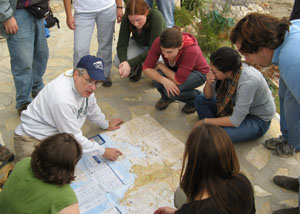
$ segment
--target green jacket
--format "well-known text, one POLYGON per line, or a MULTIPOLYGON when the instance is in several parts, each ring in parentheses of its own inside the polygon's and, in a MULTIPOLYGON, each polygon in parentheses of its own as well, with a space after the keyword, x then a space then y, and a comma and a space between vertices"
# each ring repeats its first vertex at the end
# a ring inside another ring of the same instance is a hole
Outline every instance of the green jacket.
POLYGON ((128 61, 129 65, 133 68, 144 61, 153 42, 161 33, 165 27, 165 21, 161 13, 156 9, 151 9, 147 17, 147 21, 142 30, 141 35, 134 29, 135 27, 129 22, 128 16, 124 16, 121 23, 119 37, 117 45, 117 52, 120 62, 128 61), (132 37, 139 45, 144 46, 149 46, 148 50, 129 60, 127 58, 127 50, 130 38, 132 32, 132 37), (130 31, 130 25, 133 30, 133 32, 130 31))

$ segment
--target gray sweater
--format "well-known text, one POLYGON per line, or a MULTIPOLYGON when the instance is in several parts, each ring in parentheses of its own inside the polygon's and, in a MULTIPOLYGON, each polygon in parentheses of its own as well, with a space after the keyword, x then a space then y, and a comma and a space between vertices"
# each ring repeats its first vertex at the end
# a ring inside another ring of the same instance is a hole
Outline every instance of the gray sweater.
POLYGON ((233 98, 234 100, 234 106, 232 116, 231 114, 230 119, 234 126, 237 127, 239 126, 248 114, 254 115, 258 117, 264 121, 270 121, 274 117, 276 110, 275 104, 270 90, 266 81, 260 72, 253 67, 243 63, 243 69, 239 80, 237 89, 236 93, 233 98))

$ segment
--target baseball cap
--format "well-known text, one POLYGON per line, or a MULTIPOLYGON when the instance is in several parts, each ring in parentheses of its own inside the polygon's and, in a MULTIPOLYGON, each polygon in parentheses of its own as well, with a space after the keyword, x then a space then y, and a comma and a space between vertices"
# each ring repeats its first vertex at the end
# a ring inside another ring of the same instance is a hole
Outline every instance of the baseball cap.
POLYGON ((104 75, 104 64, 102 59, 94 56, 88 55, 86 55, 81 58, 77 65, 77 68, 82 68, 86 69, 90 77, 94 80, 106 80, 105 76, 104 75))

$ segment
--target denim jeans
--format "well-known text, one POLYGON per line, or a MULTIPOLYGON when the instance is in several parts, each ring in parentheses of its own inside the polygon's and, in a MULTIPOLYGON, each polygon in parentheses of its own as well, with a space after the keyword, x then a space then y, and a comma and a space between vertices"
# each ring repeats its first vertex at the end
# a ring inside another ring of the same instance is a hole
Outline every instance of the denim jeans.
MULTIPOLYGON (((130 38, 127 50, 127 58, 128 60, 133 58, 140 54, 149 49, 149 46, 143 46, 139 45, 136 41, 131 38, 130 38)), ((114 59, 114 65, 117 67, 119 67, 120 63, 120 61, 117 55, 117 53, 114 59)))
MULTIPOLYGON (((158 7, 165 19, 166 23, 166 27, 168 28, 172 28, 174 25, 174 14, 175 4, 175 0, 156 0, 157 4, 158 7)), ((153 0, 145 0, 152 9, 153 4, 153 0)))
MULTIPOLYGON (((248 114, 245 118, 243 122, 237 127, 223 127, 233 142, 240 142, 254 140, 262 136, 266 133, 270 126, 271 121, 266 122, 262 120, 256 116, 248 114)), ((205 118, 215 118, 217 117, 217 113, 216 96, 211 99, 206 99, 204 95, 205 94, 201 94, 195 98, 195 106, 198 114, 198 118, 201 120, 205 118)))
POLYGON ((91 40, 94 28, 96 23, 97 29, 97 34, 98 46, 97 57, 103 58, 104 66, 104 73, 105 77, 109 77, 112 64, 112 43, 115 23, 116 15, 116 5, 99 12, 84 13, 80 13, 76 12, 74 16, 76 25, 74 32, 74 45, 73 66, 76 67, 81 57, 85 56, 90 54, 90 48, 91 40))
MULTIPOLYGON (((168 96, 167 92, 162 84, 158 83, 160 82, 153 81, 154 85, 160 93, 162 98, 162 99, 169 100, 167 99, 177 100, 186 103, 190 105, 194 105, 194 101, 196 97, 200 93, 199 91, 194 88, 196 88, 204 84, 206 80, 206 75, 203 74, 197 71, 192 71, 189 75, 188 77, 183 84, 179 85, 178 84, 179 91, 180 89, 180 94, 175 96, 172 95, 168 96)), ((162 75, 165 76, 161 70, 157 71, 162 75)))
POLYGON ((280 128, 283 136, 288 142, 291 145, 297 150, 295 151, 300 151, 300 104, 291 93, 282 79, 280 79, 279 83, 279 87, 280 109, 280 128))
POLYGON ((44 86, 42 78, 46 70, 47 63, 48 59, 48 47, 45 33, 44 20, 35 18, 29 13, 24 9, 18 9, 14 16, 17 22, 18 26, 18 33, 9 35, 7 42, 8 47, 10 55, 11 70, 14 80, 16 91, 16 108, 20 108, 25 103, 31 102, 30 92, 34 93, 38 93, 44 86))

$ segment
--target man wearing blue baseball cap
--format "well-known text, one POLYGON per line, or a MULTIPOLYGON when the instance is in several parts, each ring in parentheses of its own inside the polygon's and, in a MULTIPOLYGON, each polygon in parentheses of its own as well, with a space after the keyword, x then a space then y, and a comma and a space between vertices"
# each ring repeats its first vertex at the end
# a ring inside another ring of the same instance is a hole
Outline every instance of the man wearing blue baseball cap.
POLYGON ((103 59, 88 55, 81 58, 74 70, 66 71, 48 84, 44 88, 31 103, 26 110, 22 112, 20 117, 21 123, 15 130, 14 143, 17 161, 22 159, 31 155, 35 145, 39 144, 41 140, 49 136, 59 133, 71 133, 81 145, 84 153, 88 153, 92 155, 101 155, 105 158, 111 160, 116 160, 121 153, 118 149, 112 148, 105 148, 96 142, 90 140, 82 135, 81 128, 85 122, 86 118, 103 129, 110 130, 118 129, 123 121, 119 119, 106 120, 104 115, 97 104, 94 93, 97 87, 101 85, 101 82, 105 80, 103 59))

